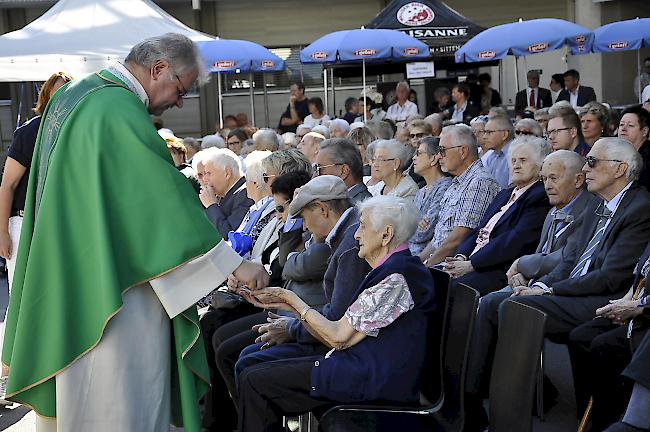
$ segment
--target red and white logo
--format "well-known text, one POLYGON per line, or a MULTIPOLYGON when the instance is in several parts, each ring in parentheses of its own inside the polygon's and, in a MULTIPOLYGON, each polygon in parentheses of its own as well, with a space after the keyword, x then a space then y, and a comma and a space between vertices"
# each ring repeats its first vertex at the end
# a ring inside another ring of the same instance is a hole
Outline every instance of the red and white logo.
POLYGON ((478 58, 485 59, 491 59, 495 57, 496 56, 496 52, 494 51, 483 51, 478 53, 478 58))
POLYGON ((327 57, 327 53, 325 52, 315 52, 311 54, 311 58, 318 60, 326 59, 327 57))
POLYGON ((404 55, 407 56, 415 56, 419 54, 420 50, 417 48, 408 48, 404 49, 404 55))
POLYGON ((576 44, 584 44, 586 41, 586 36, 582 35, 575 37, 576 44))
POLYGON ((225 60, 223 61, 219 61, 214 64, 214 67, 217 69, 226 69, 231 68, 235 66, 235 61, 229 60, 225 60))
POLYGON ((376 55, 377 51, 374 49, 359 49, 354 52, 354 55, 358 57, 370 57, 376 55))
POLYGON ((401 7, 397 13, 397 18, 399 22, 407 26, 422 26, 431 23, 435 17, 434 11, 428 6, 419 2, 411 2, 401 7))
POLYGON ((538 53, 543 52, 547 50, 549 46, 548 43, 542 42, 543 43, 539 43, 529 46, 527 50, 531 53, 538 53))
POLYGON ((619 50, 624 49, 628 47, 628 43, 623 41, 619 42, 611 43, 607 46, 611 49, 614 50, 619 50))
POLYGON ((265 69, 269 69, 274 67, 275 65, 274 61, 268 60, 266 60, 261 62, 261 67, 265 69))

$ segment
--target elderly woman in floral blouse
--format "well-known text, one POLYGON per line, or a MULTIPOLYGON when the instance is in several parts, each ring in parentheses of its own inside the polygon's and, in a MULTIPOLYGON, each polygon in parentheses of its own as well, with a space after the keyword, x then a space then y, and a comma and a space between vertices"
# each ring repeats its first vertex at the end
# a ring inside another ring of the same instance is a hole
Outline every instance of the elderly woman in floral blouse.
POLYGON ((411 255, 407 243, 418 225, 418 212, 410 201, 392 196, 378 196, 360 203, 360 224, 355 236, 360 245, 359 256, 367 261, 373 269, 358 287, 352 288, 354 301, 340 320, 330 321, 308 305, 292 292, 281 288, 269 288, 246 292, 247 300, 261 307, 282 309, 293 313, 302 320, 307 330, 331 350, 325 355, 274 361, 249 367, 239 376, 239 396, 240 431, 280 431, 283 414, 307 412, 333 402, 418 403, 419 375, 424 362, 428 318, 435 306, 433 283, 430 273, 417 257, 411 255))

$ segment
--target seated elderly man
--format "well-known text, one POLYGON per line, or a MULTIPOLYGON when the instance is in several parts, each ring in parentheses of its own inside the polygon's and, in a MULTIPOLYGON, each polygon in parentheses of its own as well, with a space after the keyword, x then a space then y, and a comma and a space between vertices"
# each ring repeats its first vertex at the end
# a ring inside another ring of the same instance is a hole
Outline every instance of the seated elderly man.
MULTIPOLYGON (((361 212, 360 225, 355 235, 360 245, 359 254, 373 269, 357 287, 348 282, 352 301, 340 318, 323 315, 304 302, 291 291, 280 288, 268 288, 246 292, 247 299, 260 307, 282 309, 299 316, 310 333, 331 349, 329 353, 268 363, 249 367, 239 377, 239 431, 246 432, 281 430, 282 415, 306 412, 333 403, 349 403, 381 400, 393 404, 417 403, 419 376, 424 363, 428 317, 435 307, 432 277, 417 257, 412 257, 405 244, 414 232, 417 225, 417 212, 412 203, 399 198, 382 196, 370 199, 359 206, 361 212)), ((299 195, 291 205, 297 207, 305 204, 299 195)))
POLYGON ((536 120, 528 118, 525 118, 518 121, 515 126, 515 134, 517 137, 526 136, 544 137, 544 132, 540 124, 536 120))
POLYGON ((348 139, 331 139, 321 142, 314 167, 314 172, 315 176, 326 175, 334 175, 341 178, 345 182, 351 202, 355 205, 364 200, 371 197, 366 186, 363 182, 363 166, 361 157, 358 146, 348 139))
POLYGON ((511 182, 510 171, 508 165, 508 149, 510 144, 515 137, 513 125, 509 117, 498 115, 490 118, 486 124, 483 132, 484 136, 482 143, 484 152, 491 150, 493 151, 485 158, 485 168, 499 184, 503 188, 508 187, 511 182))
POLYGON ((255 146, 255 150, 262 151, 269 151, 274 152, 279 150, 280 146, 280 140, 277 133, 273 129, 263 128, 253 134, 252 138, 255 146))
POLYGON ((396 196, 413 200, 418 190, 418 186, 408 174, 408 169, 412 162, 413 150, 410 145, 403 144, 396 140, 380 140, 374 146, 374 155, 371 161, 371 168, 374 177, 383 183, 380 194, 396 196))
POLYGON ((469 126, 463 125, 453 125, 444 128, 440 138, 439 148, 441 168, 455 177, 441 200, 439 218, 434 230, 433 238, 420 254, 420 258, 430 267, 443 261, 446 257, 454 255, 461 243, 480 223, 489 205, 500 190, 498 183, 487 173, 478 157, 478 144, 469 126))
POLYGON ((318 133, 314 132, 308 132, 302 139, 299 143, 297 149, 305 155, 305 156, 310 162, 312 164, 316 163, 317 154, 318 154, 320 145, 326 138, 322 135, 318 133))
POLYGON ((434 113, 424 118, 424 121, 431 125, 431 135, 436 137, 439 136, 442 131, 443 123, 443 119, 442 115, 438 113, 434 113))
MULTIPOLYGON (((546 335, 565 339, 574 328, 593 319, 595 310, 620 297, 632 282, 633 268, 650 238, 650 193, 636 184, 641 162, 639 154, 629 142, 616 138, 604 138, 597 141, 588 154, 584 168, 588 191, 602 198, 589 204, 582 215, 583 223, 576 235, 576 244, 563 254, 561 262, 551 272, 526 286, 516 286, 512 297, 504 301, 516 301, 536 308, 546 313, 546 335)), ((483 430, 485 418, 481 403, 481 398, 489 380, 492 358, 491 352, 496 342, 496 333, 489 339, 474 338, 478 344, 472 344, 468 374, 468 417, 478 422, 468 430, 483 430)), ((476 322, 477 330, 486 325, 496 329, 501 302, 497 301, 482 302, 476 322)), ((587 402, 578 395, 578 410, 583 410, 587 402)))
POLYGON ((457 250, 455 256, 446 258, 443 269, 452 276, 454 287, 461 283, 475 288, 482 296, 502 288, 507 282, 506 271, 515 259, 525 254, 533 252, 540 238, 540 231, 550 206, 549 201, 540 178, 540 171, 544 159, 551 149, 543 138, 518 138, 510 146, 508 155, 513 187, 499 192, 486 211, 479 225, 466 237, 457 250))
POLYGON ((350 130, 350 124, 346 121, 342 119, 334 119, 329 122, 330 137, 335 138, 345 138, 350 130))
MULTIPOLYGON (((351 205, 347 193, 347 186, 338 176, 323 175, 314 178, 295 195, 289 209, 290 215, 294 217, 302 216, 305 229, 310 231, 314 242, 322 247, 328 246, 332 251, 323 280, 323 289, 327 302, 319 311, 330 320, 340 320, 354 300, 354 288, 360 284, 370 270, 368 263, 359 257, 359 245, 354 236, 359 220, 357 209, 351 205)), ((258 363, 325 353, 328 349, 320 341, 310 334, 300 319, 284 317, 276 319, 270 318, 268 324, 258 329, 261 334, 256 345, 252 345, 243 350, 235 368, 236 374, 240 374, 247 367, 258 363)))
POLYGON ((204 182, 199 197, 211 222, 215 225, 223 238, 228 238, 228 232, 237 230, 253 202, 247 195, 245 181, 241 171, 240 158, 229 149, 221 149, 211 148, 202 151, 197 155, 203 166, 203 176, 204 182))

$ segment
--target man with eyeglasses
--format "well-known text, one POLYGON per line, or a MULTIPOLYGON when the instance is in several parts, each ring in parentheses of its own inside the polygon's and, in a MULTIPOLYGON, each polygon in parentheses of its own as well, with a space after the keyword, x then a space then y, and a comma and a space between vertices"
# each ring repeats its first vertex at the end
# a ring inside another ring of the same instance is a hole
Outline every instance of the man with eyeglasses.
POLYGON ((315 176, 328 175, 333 175, 342 179, 345 183, 348 190, 348 195, 352 203, 356 204, 372 196, 363 182, 363 163, 357 146, 351 140, 339 138, 334 138, 321 142, 314 166, 315 176))
POLYGON ((439 151, 441 156, 440 165, 443 170, 454 176, 449 187, 443 196, 440 205, 441 209, 431 242, 424 249, 419 255, 428 267, 432 267, 440 263, 448 256, 453 256, 458 247, 468 234, 478 226, 488 207, 501 188, 491 175, 485 170, 478 156, 478 144, 470 127, 465 125, 453 125, 444 128, 440 137, 439 151))
POLYGON ((308 132, 302 139, 298 144, 297 149, 302 152, 312 165, 316 163, 316 158, 319 151, 319 146, 326 138, 322 135, 318 133, 314 132, 308 132))
POLYGON ((173 106, 182 107, 186 92, 203 75, 202 60, 193 41, 182 35, 169 33, 137 43, 122 62, 64 86, 53 95, 43 116, 37 144, 39 163, 33 165, 8 318, 2 359, 10 368, 7 389, 8 398, 30 405, 37 414, 36 431, 92 430, 96 432, 168 430, 170 423, 197 428, 200 423, 198 401, 209 387, 207 362, 195 302, 216 288, 231 273, 254 289, 267 285, 268 275, 261 265, 243 261, 222 238, 206 217, 186 177, 176 169, 164 142, 151 122, 150 115, 159 115, 173 106))
POLYGON ((562 150, 568 150, 573 151, 579 154, 587 154, 590 150, 589 146, 585 143, 582 134, 580 119, 574 111, 567 111, 553 117, 548 121, 547 134, 548 140, 552 147, 553 151, 562 150))
POLYGON ((502 188, 506 188, 511 182, 510 172, 507 157, 509 146, 515 135, 513 126, 511 120, 506 116, 499 115, 489 118, 483 132, 483 151, 486 152, 493 150, 485 159, 485 168, 494 178, 502 188))

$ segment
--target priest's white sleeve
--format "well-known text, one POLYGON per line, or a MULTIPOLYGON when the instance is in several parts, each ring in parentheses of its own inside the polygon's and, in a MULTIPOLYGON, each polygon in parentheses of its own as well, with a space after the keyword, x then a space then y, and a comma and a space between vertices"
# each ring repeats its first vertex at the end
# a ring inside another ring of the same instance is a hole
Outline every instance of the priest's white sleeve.
POLYGON ((225 241, 222 241, 205 254, 149 282, 169 317, 173 318, 190 307, 222 284, 233 271, 239 267, 243 260, 225 241))

